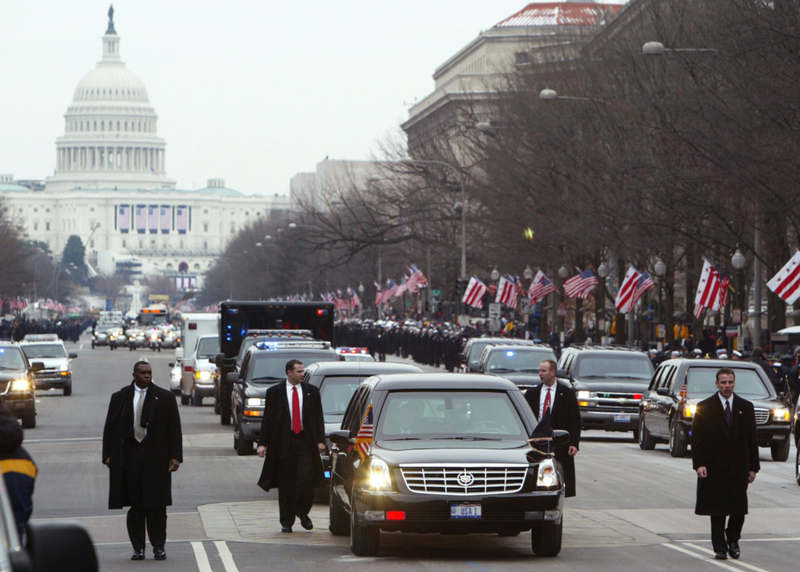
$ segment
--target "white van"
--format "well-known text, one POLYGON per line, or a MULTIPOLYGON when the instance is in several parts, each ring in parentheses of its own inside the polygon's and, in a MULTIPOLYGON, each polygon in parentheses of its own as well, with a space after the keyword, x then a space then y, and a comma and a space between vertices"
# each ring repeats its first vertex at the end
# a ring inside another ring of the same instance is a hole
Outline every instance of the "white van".
POLYGON ((219 351, 219 314, 190 313, 182 315, 181 326, 181 341, 182 347, 176 349, 176 360, 180 363, 181 369, 180 395, 182 404, 201 405, 203 397, 214 395, 214 380, 216 365, 211 362, 219 351))

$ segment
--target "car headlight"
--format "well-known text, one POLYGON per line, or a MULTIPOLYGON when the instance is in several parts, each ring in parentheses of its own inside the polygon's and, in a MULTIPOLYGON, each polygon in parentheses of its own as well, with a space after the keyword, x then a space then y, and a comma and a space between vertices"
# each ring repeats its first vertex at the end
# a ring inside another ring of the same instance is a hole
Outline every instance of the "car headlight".
POLYGON ((211 377, 211 372, 207 371, 197 371, 196 374, 196 378, 200 380, 205 381, 209 380, 211 377))
POLYGON ((588 399, 591 395, 589 391, 583 390, 577 392, 577 399, 588 399))
POLYGON ((30 385, 27 379, 17 379, 12 381, 11 386, 11 391, 27 391, 30 389, 30 385))
POLYGON ((692 418, 694 415, 696 411, 696 404, 686 404, 683 410, 683 416, 687 418, 692 418))
POLYGON ((786 408, 777 408, 773 410, 773 420, 781 422, 790 422, 790 411, 786 408))
POLYGON ((69 371, 69 366, 65 365, 61 365, 63 366, 60 366, 60 371, 65 372, 69 371))
POLYGON ((387 463, 381 459, 377 458, 372 458, 369 471, 369 487, 373 489, 383 489, 391 487, 391 476, 387 463))
POLYGON ((265 398, 247 398, 245 401, 245 407, 265 407, 265 398))
POLYGON ((539 463, 537 478, 537 487, 553 488, 559 485, 559 478, 555 463, 552 459, 546 459, 539 463))

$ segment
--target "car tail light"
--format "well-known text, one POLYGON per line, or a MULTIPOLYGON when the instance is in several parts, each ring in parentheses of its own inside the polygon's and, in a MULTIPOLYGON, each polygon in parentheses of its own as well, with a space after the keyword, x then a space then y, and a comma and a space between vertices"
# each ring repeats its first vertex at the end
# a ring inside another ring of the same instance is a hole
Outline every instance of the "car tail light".
POLYGON ((197 323, 192 323, 190 322, 188 326, 188 329, 191 330, 196 330, 197 328, 197 323))
POLYGON ((193 366, 184 366, 184 371, 187 372, 193 372, 193 366))
POLYGON ((386 511, 386 519, 392 521, 405 520, 405 511, 386 511))

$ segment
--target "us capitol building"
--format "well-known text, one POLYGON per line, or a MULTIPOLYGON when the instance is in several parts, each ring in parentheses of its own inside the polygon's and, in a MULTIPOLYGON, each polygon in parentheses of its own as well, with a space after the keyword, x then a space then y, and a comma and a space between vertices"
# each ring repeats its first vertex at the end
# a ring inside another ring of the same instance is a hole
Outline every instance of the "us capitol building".
POLYGON ((65 116, 65 134, 56 140, 56 171, 43 186, 18 184, 10 175, 0 175, 0 193, 6 200, 11 219, 22 228, 28 239, 45 243, 55 255, 61 253, 70 235, 78 235, 83 242, 90 260, 96 255, 96 270, 103 274, 113 274, 119 270, 136 277, 151 274, 174 275, 179 288, 197 287, 197 276, 207 269, 237 231, 256 218, 269 216, 271 210, 289 211, 289 196, 249 196, 225 187, 223 179, 209 179, 207 187, 192 191, 179 190, 166 174, 166 141, 157 134, 157 117, 142 80, 125 66, 120 57, 120 38, 115 31, 112 7, 109 11, 109 26, 102 39, 103 53, 101 61, 79 81, 65 116))

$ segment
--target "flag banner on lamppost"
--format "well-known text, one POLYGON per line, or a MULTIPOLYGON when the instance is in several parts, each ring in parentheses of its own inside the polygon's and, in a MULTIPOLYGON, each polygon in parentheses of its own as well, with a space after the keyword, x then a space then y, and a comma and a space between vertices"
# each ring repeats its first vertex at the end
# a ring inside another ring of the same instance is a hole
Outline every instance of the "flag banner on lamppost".
POLYGON ((462 302, 473 307, 480 309, 482 308, 482 299, 487 291, 487 288, 478 278, 473 276, 468 283, 465 293, 462 299, 462 302))
POLYGON ((540 269, 537 273, 528 290, 531 306, 533 306, 541 300, 556 290, 555 286, 544 274, 540 269))
POLYGON ((706 308, 716 311, 720 310, 720 289, 722 285, 719 272, 705 259, 703 267, 700 275, 695 300, 694 314, 697 319, 701 319, 706 308))
POLYGON ((615 303, 615 307, 622 313, 631 313, 636 300, 635 298, 636 286, 641 275, 632 264, 626 274, 620 287, 615 303))
POLYGON ((518 293, 515 279, 510 276, 506 277, 500 277, 496 294, 495 303, 504 304, 512 308, 516 308, 517 306, 518 293))
POLYGON ((766 285, 779 297, 789 304, 793 304, 800 296, 800 251, 798 251, 792 257, 784 266, 766 285))
POLYGON ((566 280, 563 285, 565 293, 569 298, 576 298, 587 299, 599 282, 591 270, 588 269, 583 272, 566 280))
POLYGON ((645 292, 654 286, 654 282, 651 276, 646 272, 642 273, 636 283, 636 286, 634 291, 632 305, 635 305, 641 298, 644 293, 645 292))

